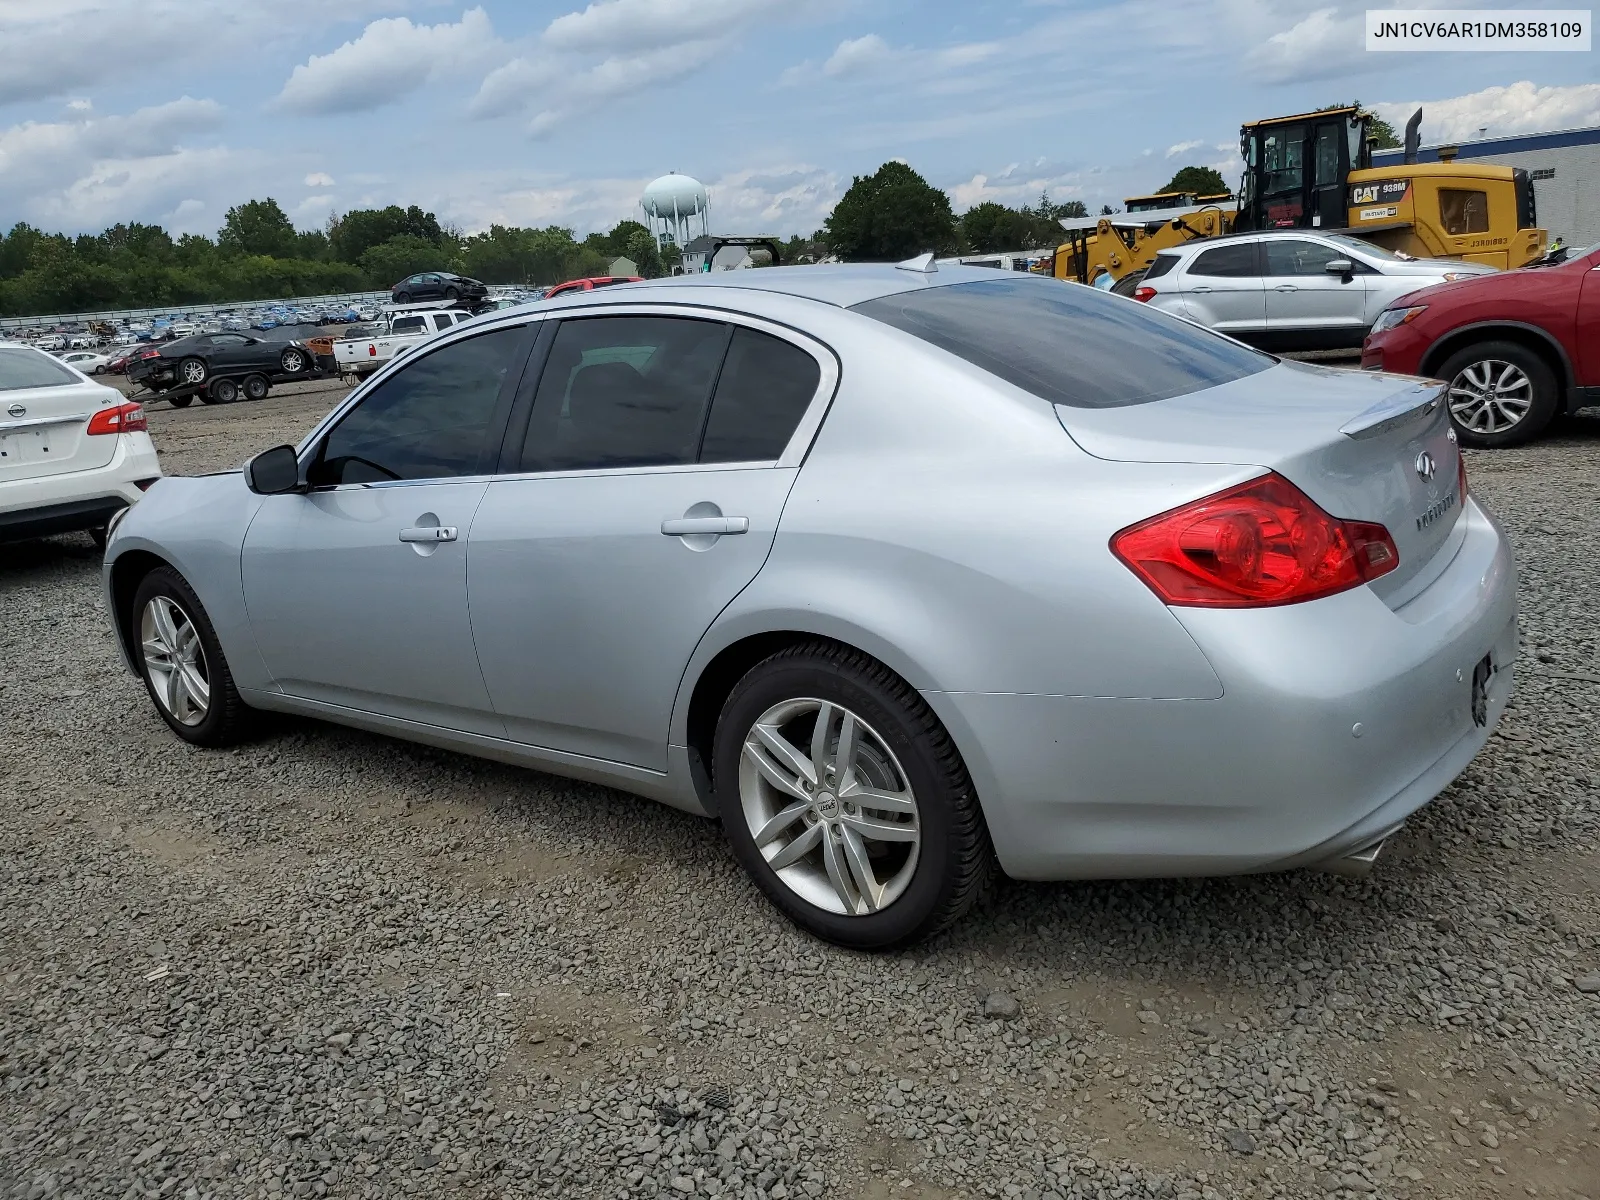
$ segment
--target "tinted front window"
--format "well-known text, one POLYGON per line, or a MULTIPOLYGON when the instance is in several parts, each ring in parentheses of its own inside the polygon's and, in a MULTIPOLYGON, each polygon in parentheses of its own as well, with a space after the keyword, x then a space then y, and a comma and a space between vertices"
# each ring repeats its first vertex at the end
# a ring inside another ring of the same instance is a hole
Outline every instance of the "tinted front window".
POLYGON ((309 477, 314 485, 455 477, 481 473, 499 446, 490 444, 499 395, 506 376, 516 361, 524 330, 516 327, 487 333, 413 358, 368 394, 329 434, 309 477))
POLYGON ((908 332, 1048 401, 1076 407, 1106 408, 1156 401, 1226 383, 1268 368, 1274 359, 1165 314, 1091 288, 1027 276, 1011 276, 1003 279, 931 288, 883 297, 854 306, 854 310, 908 332))
POLYGON ((14 349, 8 346, 0 346, 0 392, 9 392, 20 388, 59 387, 65 384, 78 382, 78 377, 43 351, 14 349))
POLYGON ((683 318, 620 316, 564 320, 559 328, 537 390, 521 463, 522 471, 572 470, 693 463, 696 458, 710 393, 728 343, 729 328, 721 323, 683 318))
POLYGON ((1254 243, 1240 243, 1210 248, 1199 254, 1187 269, 1187 274, 1214 277, 1250 277, 1258 274, 1256 247, 1254 243))
POLYGON ((813 356, 788 342, 751 329, 739 328, 735 331, 715 392, 699 458, 701 462, 769 461, 779 458, 817 390, 821 370, 813 356))

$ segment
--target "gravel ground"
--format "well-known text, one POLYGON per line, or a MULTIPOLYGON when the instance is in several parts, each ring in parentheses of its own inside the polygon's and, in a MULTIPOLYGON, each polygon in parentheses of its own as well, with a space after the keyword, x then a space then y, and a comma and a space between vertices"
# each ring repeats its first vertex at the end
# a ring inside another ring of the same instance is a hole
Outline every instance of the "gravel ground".
MULTIPOLYGON (((1488 748, 1446 795, 1419 815, 1375 877, 1359 882, 1308 874, 1200 881, 1028 885, 1009 883, 954 931, 912 953, 874 958, 815 944, 783 923, 736 870, 716 826, 622 794, 322 725, 286 720, 261 741, 227 753, 195 750, 172 738, 115 657, 88 538, 66 537, 4 549, 0 567, 0 1196, 218 1196, 751 1197, 1600 1197, 1600 673, 1593 616, 1600 598, 1600 420, 1580 420, 1536 447, 1470 458, 1473 487, 1504 515, 1520 550, 1526 654, 1512 710, 1488 748)), ((249 406, 151 410, 151 428, 171 473, 219 469, 302 433, 341 392, 309 384, 249 406)))

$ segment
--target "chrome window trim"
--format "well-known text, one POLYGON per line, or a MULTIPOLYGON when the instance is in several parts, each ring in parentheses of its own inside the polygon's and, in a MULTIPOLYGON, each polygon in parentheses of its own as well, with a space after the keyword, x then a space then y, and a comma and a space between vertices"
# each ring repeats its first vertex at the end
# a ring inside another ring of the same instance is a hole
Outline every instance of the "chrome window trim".
POLYGON ((87 420, 95 414, 89 413, 79 413, 38 418, 34 418, 0 423, 0 433, 17 430, 62 424, 70 424, 87 420))
MULTIPOLYGON (((505 309, 504 317, 470 329, 460 324, 430 337, 427 353, 432 354, 457 341, 507 328, 533 325, 546 320, 596 316, 679 316, 747 327, 787 341, 810 354, 819 366, 819 386, 781 455, 776 460, 738 463, 701 463, 498 474, 416 480, 388 481, 314 489, 319 492, 347 488, 486 479, 560 478, 729 469, 798 468, 804 460, 836 395, 842 372, 836 352, 816 337, 769 318, 704 304, 634 301, 610 303, 576 304, 541 313, 505 309)), ((403 363, 418 361, 414 354, 395 357, 353 390, 344 402, 328 413, 295 448, 304 468, 306 454, 330 428, 403 363)))

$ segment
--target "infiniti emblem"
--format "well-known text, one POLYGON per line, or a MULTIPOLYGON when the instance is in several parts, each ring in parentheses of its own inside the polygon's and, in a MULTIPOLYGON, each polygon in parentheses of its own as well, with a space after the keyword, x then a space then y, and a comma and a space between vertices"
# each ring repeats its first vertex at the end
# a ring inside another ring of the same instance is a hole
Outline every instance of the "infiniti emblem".
POLYGON ((1436 473, 1436 463, 1430 452, 1424 450, 1418 454, 1414 464, 1417 475, 1425 481, 1431 481, 1436 473))
POLYGON ((13 403, 8 407, 7 411, 10 416, 17 418, 23 417, 26 413, 26 407, 19 403, 13 403))

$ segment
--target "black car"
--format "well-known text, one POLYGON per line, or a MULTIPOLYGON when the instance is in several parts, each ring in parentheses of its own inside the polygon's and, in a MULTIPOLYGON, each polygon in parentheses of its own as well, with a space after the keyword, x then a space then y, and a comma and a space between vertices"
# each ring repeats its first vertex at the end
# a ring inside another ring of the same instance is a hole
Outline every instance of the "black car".
POLYGON ((240 333, 226 332, 185 337, 159 346, 145 349, 126 368, 129 379, 157 392, 204 383, 213 376, 240 376, 256 372, 266 376, 303 374, 316 364, 310 349, 296 341, 270 341, 240 333))
POLYGON ((437 300, 452 303, 464 300, 469 301, 481 299, 487 295, 486 285, 477 280, 446 272, 423 272, 403 279, 390 290, 393 303, 406 303, 437 300))

